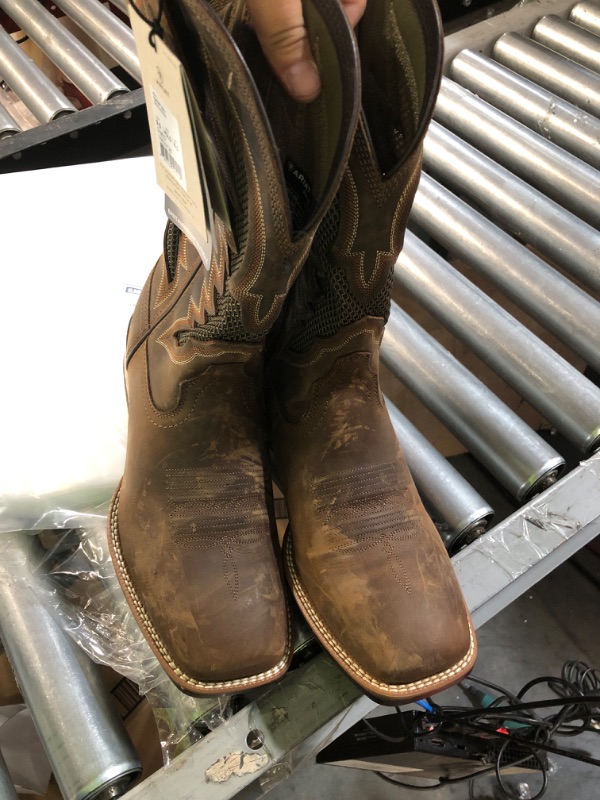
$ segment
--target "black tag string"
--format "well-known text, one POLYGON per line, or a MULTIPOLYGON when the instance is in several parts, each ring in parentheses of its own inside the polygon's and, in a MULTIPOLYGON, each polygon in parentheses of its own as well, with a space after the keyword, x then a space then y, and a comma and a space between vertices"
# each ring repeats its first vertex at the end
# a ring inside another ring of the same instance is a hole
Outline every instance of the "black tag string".
POLYGON ((137 15, 150 27, 149 40, 150 45, 156 50, 154 39, 157 36, 162 39, 164 38, 164 33, 161 22, 164 10, 164 0, 159 0, 158 5, 158 10, 156 19, 152 19, 146 16, 136 5, 133 0, 129 0, 131 6, 137 15))

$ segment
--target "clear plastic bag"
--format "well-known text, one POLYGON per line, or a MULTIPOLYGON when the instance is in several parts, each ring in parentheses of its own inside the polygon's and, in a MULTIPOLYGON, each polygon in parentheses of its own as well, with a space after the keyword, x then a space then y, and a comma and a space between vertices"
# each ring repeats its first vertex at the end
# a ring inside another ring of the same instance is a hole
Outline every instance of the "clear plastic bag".
MULTIPOLYGON (((18 579, 31 581, 31 590, 43 595, 44 603, 57 614, 65 630, 94 661, 108 666, 136 683, 151 705, 159 732, 164 762, 168 762, 232 714, 229 697, 198 698, 185 695, 168 678, 143 635, 125 600, 117 580, 108 549, 105 517, 91 515, 78 515, 78 521, 83 527, 68 530, 48 529, 32 535, 39 535, 42 557, 32 567, 29 579, 21 570, 18 579)), ((10 553, 3 544, 10 538, 0 535, 0 579, 12 575, 10 553)))

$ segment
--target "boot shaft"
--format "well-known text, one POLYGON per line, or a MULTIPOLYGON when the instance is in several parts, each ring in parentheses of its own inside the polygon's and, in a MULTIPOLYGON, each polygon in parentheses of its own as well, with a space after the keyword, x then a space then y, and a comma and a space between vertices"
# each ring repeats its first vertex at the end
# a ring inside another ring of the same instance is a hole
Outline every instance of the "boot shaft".
POLYGON ((420 3, 404 0, 389 2, 370 0, 357 32, 361 65, 362 109, 348 165, 337 196, 317 233, 310 256, 288 300, 281 339, 290 350, 299 353, 308 351, 315 341, 333 336, 341 329, 366 317, 388 318, 394 265, 402 247, 408 217, 420 177, 422 144, 432 114, 441 75, 442 35, 437 7, 433 2, 420 3))
MULTIPOLYGON (((259 341, 272 326, 307 254, 316 230, 337 191, 348 156, 357 120, 359 96, 356 44, 337 0, 305 3, 305 15, 315 59, 321 69, 323 90, 318 100, 306 106, 292 101, 276 80, 261 51, 241 1, 165 0, 164 10, 157 24, 166 42, 181 58, 200 108, 214 159, 209 159, 209 189, 211 180, 223 194, 224 213, 216 219, 212 263, 204 266, 191 244, 170 224, 167 231, 165 252, 157 267, 148 303, 150 314, 133 322, 129 358, 159 322, 169 316, 168 335, 172 353, 190 336, 205 341, 259 341)), ((156 21, 159 8, 158 0, 139 0, 136 4, 148 19, 156 21)))

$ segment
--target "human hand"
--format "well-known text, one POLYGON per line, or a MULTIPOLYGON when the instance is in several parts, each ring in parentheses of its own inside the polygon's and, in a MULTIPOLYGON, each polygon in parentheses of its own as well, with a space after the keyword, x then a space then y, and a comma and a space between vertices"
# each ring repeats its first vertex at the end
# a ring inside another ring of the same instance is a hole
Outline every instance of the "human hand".
MULTIPOLYGON (((292 97, 300 102, 310 102, 320 94, 320 80, 317 68, 311 53, 307 31, 303 20, 301 0, 246 0, 246 4, 264 53, 277 77, 292 97)), ((363 15, 368 0, 340 0, 350 24, 354 27, 363 15)))

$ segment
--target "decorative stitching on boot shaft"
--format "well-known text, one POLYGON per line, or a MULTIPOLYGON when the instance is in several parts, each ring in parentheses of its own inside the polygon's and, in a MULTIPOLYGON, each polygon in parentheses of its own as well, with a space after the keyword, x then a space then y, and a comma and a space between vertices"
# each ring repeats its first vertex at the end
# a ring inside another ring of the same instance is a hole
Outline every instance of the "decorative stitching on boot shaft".
MULTIPOLYGON (((163 428, 173 428, 184 424, 194 412, 200 399, 211 387, 214 382, 213 376, 208 377, 200 388, 196 390, 196 396, 190 409, 184 419, 168 424, 157 420, 175 419, 185 405, 188 394, 191 390, 191 381, 184 384, 182 388, 178 404, 175 408, 169 411, 161 411, 155 407, 151 396, 148 376, 148 372, 145 368, 142 372, 142 382, 144 394, 144 408, 147 419, 154 427, 163 428)), ((236 355, 247 356, 248 354, 240 350, 230 349, 217 350, 213 349, 199 355, 211 359, 217 358, 223 355, 236 355)), ((213 367, 220 367, 219 363, 214 364, 211 360, 194 381, 204 377, 204 372, 208 372, 213 367)), ((244 364, 240 361, 235 363, 244 364)))
POLYGON ((372 329, 365 329, 364 324, 360 329, 352 332, 337 343, 331 346, 318 342, 315 344, 316 350, 315 354, 308 360, 300 354, 296 354, 289 352, 284 356, 278 356, 281 360, 288 363, 293 366, 306 367, 312 366, 316 363, 327 353, 334 353, 343 349, 354 339, 362 336, 366 334, 372 339, 377 348, 380 344, 382 336, 382 332, 372 329))

